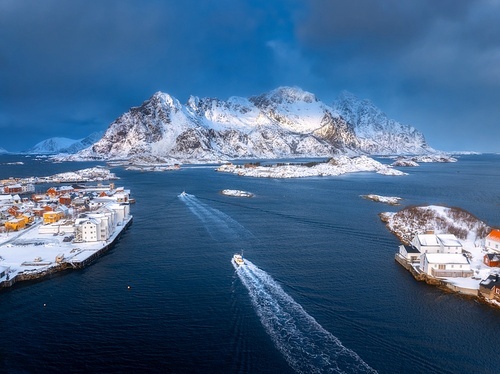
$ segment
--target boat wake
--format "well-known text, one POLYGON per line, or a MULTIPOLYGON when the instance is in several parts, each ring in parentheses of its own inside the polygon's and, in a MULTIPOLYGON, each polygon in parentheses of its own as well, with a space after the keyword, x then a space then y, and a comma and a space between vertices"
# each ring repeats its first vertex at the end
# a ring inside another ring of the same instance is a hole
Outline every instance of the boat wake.
POLYGON ((291 367, 299 373, 377 373, 369 366, 353 351, 343 346, 337 338, 326 330, 282 289, 270 275, 245 259, 245 265, 236 267, 236 273, 249 292, 252 303, 266 331, 270 336, 278 350, 282 353, 291 367))
POLYGON ((201 202, 193 195, 182 192, 179 196, 193 214, 197 216, 204 225, 209 234, 212 238, 217 240, 224 239, 228 239, 232 240, 237 239, 248 239, 253 238, 253 235, 243 226, 235 220, 226 214, 201 202))

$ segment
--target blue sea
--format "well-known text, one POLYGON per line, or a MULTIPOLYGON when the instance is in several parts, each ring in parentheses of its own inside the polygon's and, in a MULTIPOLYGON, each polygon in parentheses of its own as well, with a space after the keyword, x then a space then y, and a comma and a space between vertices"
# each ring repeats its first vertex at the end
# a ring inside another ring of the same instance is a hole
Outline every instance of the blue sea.
MULTIPOLYGON (((500 155, 466 155, 454 163, 435 163, 402 169, 408 176, 384 176, 372 173, 301 179, 256 179, 214 172, 215 165, 186 166, 177 171, 151 173, 112 168, 121 179, 116 184, 130 188, 137 203, 130 208, 135 220, 110 252, 85 269, 65 272, 41 281, 20 284, 0 292, 0 372, 11 373, 452 373, 500 373, 499 339, 500 335, 500 310, 482 304, 473 299, 445 292, 417 281, 393 259, 400 242, 381 223, 378 213, 401 209, 360 198, 363 193, 402 197, 402 205, 439 204, 462 207, 490 225, 500 227, 500 155), (221 189, 240 189, 256 194, 252 199, 221 196, 221 189), (242 251, 249 265, 236 270, 230 261, 233 254, 242 251), (183 190, 188 196, 178 197, 183 190)), ((0 179, 35 175, 40 176, 89 167, 99 163, 51 163, 46 160, 3 154, 0 158, 0 179), (20 160, 22 165, 8 164, 20 160)))

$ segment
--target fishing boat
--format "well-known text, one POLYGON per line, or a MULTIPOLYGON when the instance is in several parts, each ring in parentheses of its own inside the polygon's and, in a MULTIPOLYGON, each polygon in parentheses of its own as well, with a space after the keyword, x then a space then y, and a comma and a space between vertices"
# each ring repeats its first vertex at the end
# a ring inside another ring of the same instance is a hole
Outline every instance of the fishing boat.
POLYGON ((234 263, 236 266, 240 266, 245 265, 245 263, 243 259, 242 255, 238 254, 234 254, 232 259, 234 263))

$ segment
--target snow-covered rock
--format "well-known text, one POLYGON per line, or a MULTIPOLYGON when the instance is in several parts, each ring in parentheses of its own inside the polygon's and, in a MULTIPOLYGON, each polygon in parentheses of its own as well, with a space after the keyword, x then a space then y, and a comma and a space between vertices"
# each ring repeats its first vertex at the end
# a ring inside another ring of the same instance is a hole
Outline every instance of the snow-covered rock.
POLYGON ((391 164, 392 166, 399 167, 414 167, 419 166, 419 164, 411 159, 407 158, 397 158, 396 161, 391 164))
POLYGON ((39 177, 36 178, 36 183, 50 183, 48 182, 57 183, 68 183, 86 181, 102 181, 120 179, 108 169, 104 167, 97 166, 97 167, 88 168, 75 171, 55 174, 51 176, 39 177))
POLYGON ((216 171, 233 173, 242 176, 270 178, 294 178, 324 176, 337 176, 342 174, 358 172, 374 172, 386 175, 405 175, 405 173, 383 164, 367 156, 352 157, 344 156, 338 156, 331 159, 327 162, 317 163, 313 163, 313 165, 299 164, 290 164, 266 166, 225 164, 219 167, 216 171))
POLYGON ((400 197, 384 196, 373 194, 368 194, 366 195, 361 195, 363 198, 374 201, 379 202, 385 203, 391 205, 399 205, 399 203, 401 199, 400 197))
POLYGON ((247 191, 240 190, 224 189, 225 190, 221 190, 221 194, 228 196, 239 197, 253 197, 254 195, 254 194, 247 191))
POLYGON ((454 234, 457 238, 474 242, 483 239, 489 232, 491 228, 487 225, 468 212, 458 208, 432 205, 430 206, 414 206, 405 208, 396 213, 392 212, 381 213, 380 217, 386 224, 389 230, 401 239, 404 243, 409 243, 416 234, 422 234, 429 230, 438 233, 449 233, 454 234))

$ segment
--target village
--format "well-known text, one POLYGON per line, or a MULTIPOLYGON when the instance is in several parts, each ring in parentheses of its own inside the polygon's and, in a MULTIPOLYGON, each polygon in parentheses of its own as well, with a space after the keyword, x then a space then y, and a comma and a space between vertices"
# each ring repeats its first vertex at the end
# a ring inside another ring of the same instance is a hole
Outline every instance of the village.
POLYGON ((500 230, 492 229, 486 237, 481 245, 463 243, 453 234, 436 234, 432 231, 421 234, 415 234, 410 243, 400 245, 395 257, 396 261, 409 270, 416 279, 447 288, 460 293, 479 297, 490 303, 500 307, 500 230))
POLYGON ((62 270, 84 267, 107 251, 132 221, 129 204, 135 202, 130 196, 130 191, 122 187, 116 187, 113 182, 106 185, 99 183, 95 186, 73 185, 64 185, 49 188, 43 193, 33 193, 32 185, 14 180, 12 184, 5 184, 0 195, 0 288, 9 287, 19 281, 37 279, 62 270))

